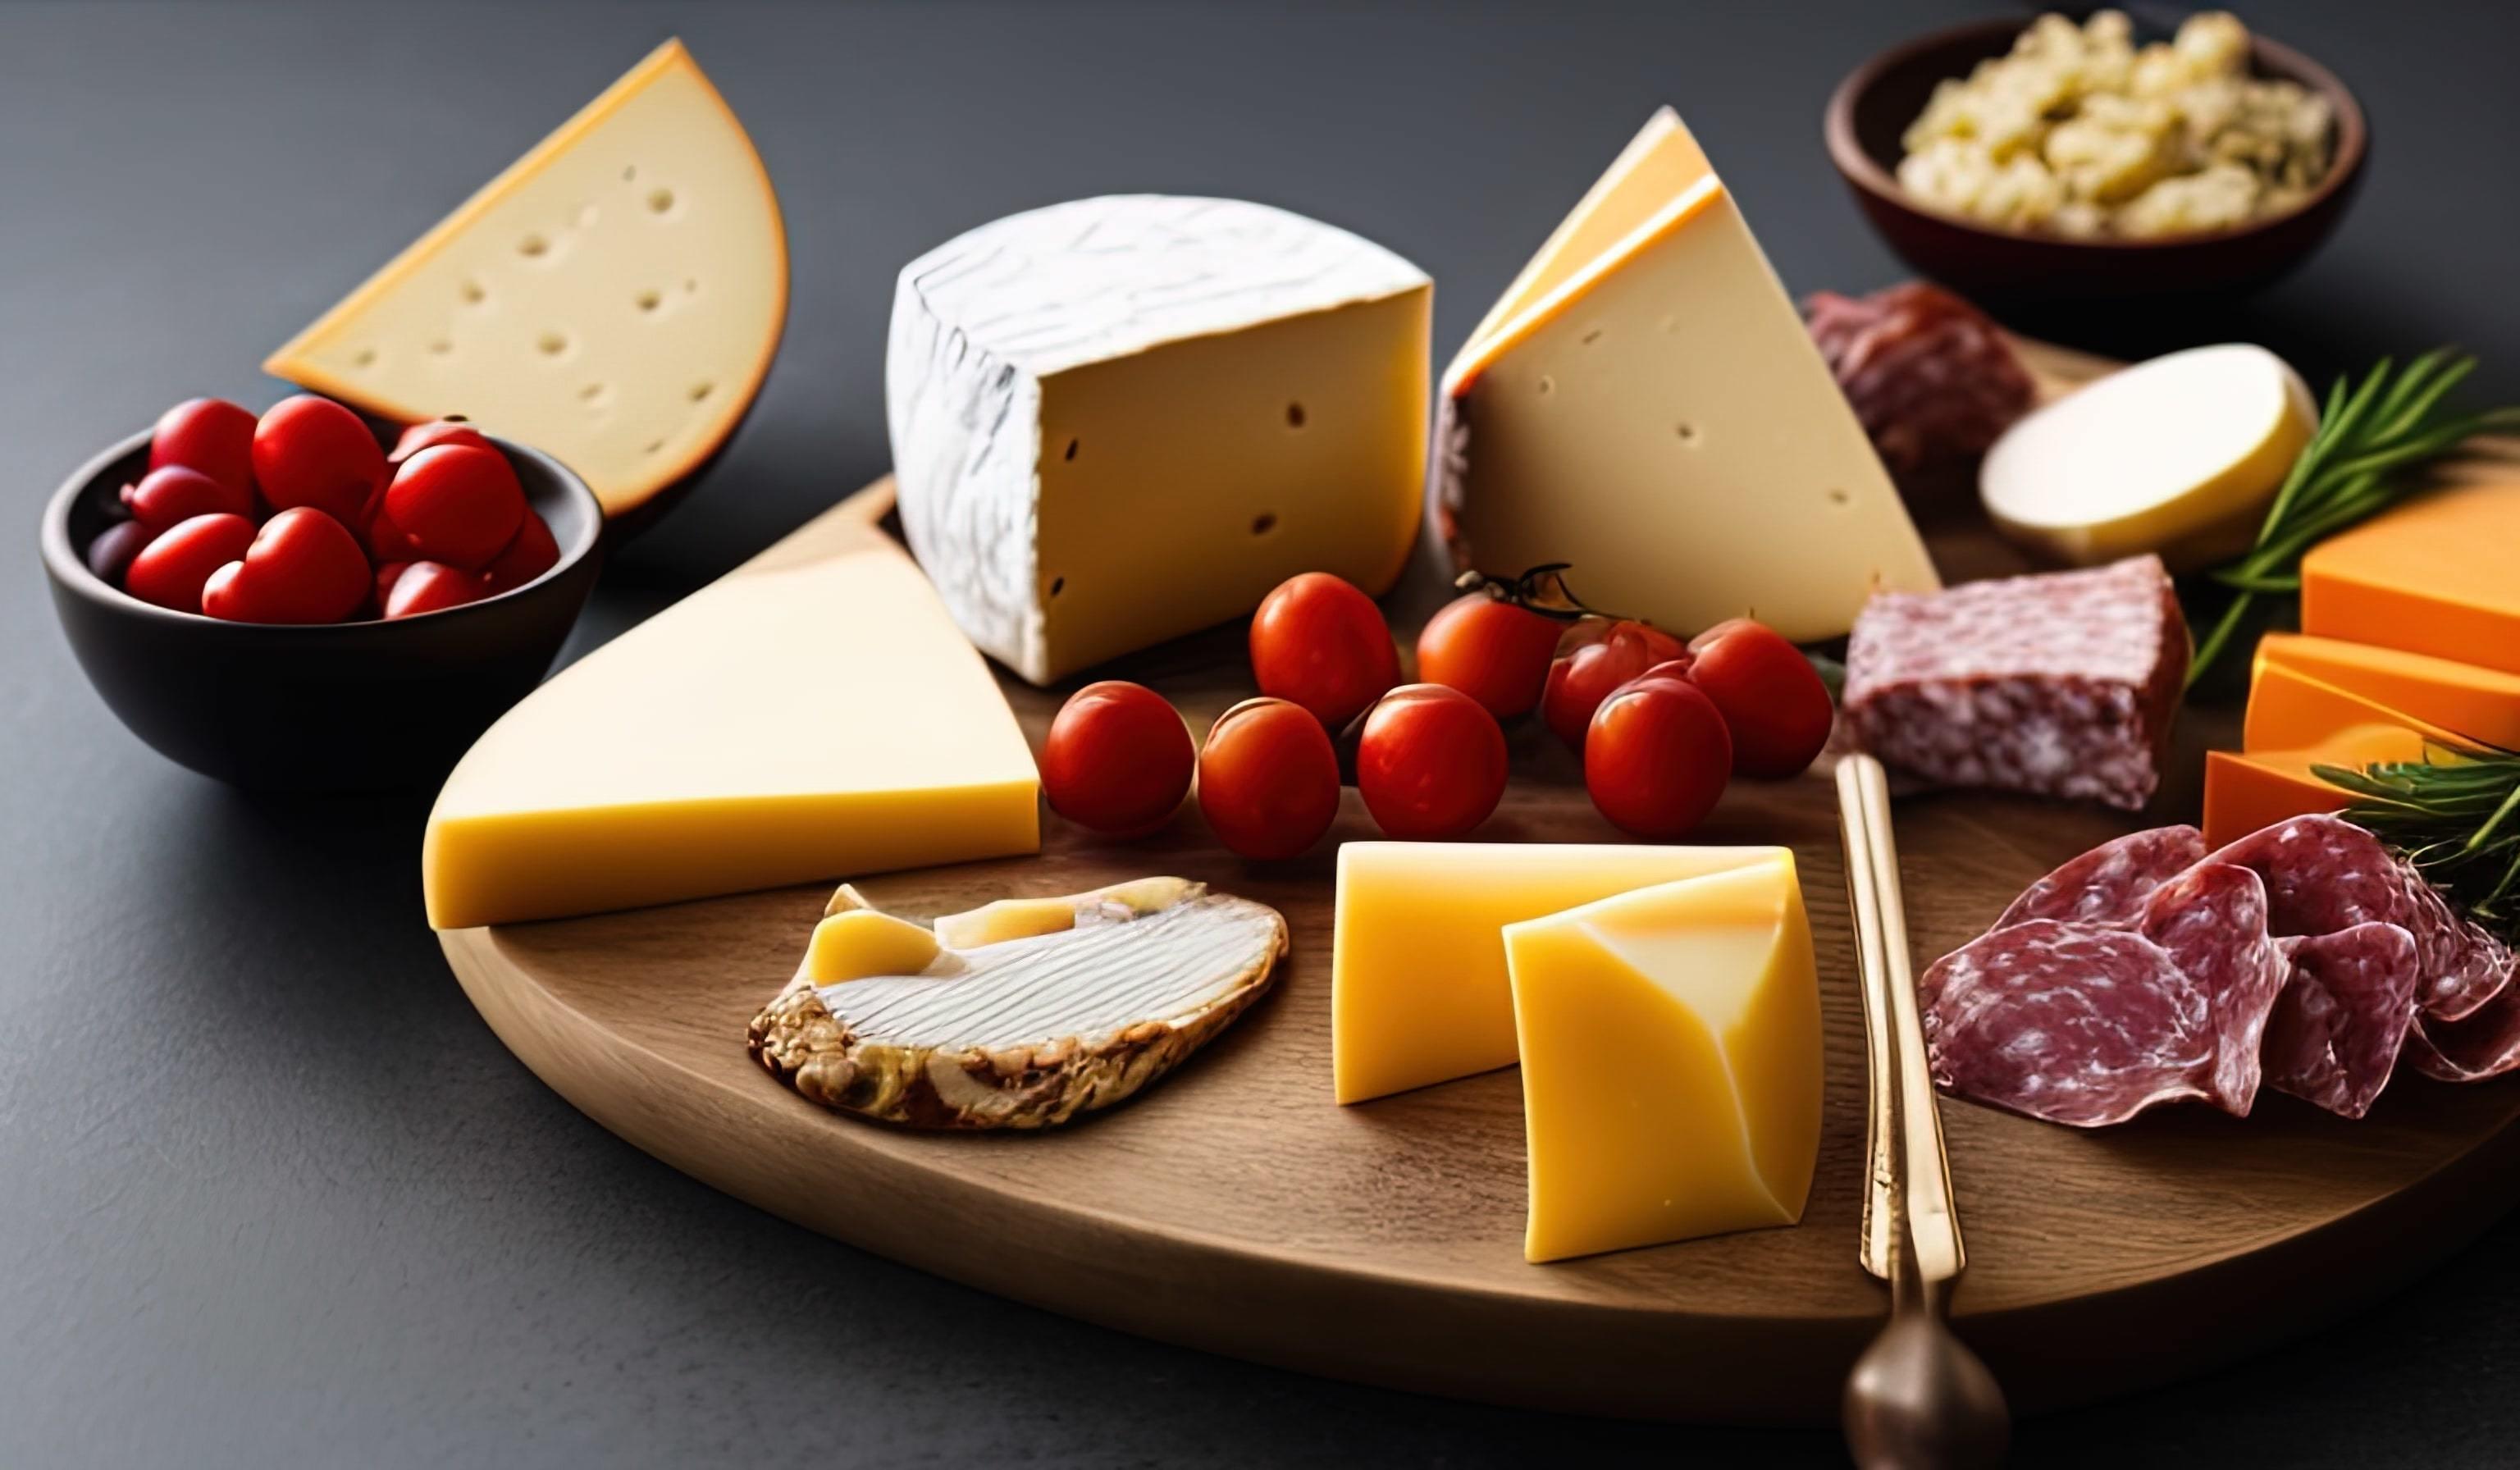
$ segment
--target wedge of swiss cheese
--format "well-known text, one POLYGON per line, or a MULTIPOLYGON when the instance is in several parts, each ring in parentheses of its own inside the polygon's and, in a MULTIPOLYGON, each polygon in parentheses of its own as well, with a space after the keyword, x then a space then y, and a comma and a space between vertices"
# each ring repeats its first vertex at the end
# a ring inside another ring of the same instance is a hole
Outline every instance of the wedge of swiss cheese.
POLYGON ((456 928, 591 913, 882 870, 1034 851, 1038 847, 1037 772, 1024 738, 982 660, 962 636, 911 559, 852 502, 842 504, 739 568, 577 661, 518 704, 481 736, 449 777, 428 819, 422 863, 428 916, 435 928, 456 928))
POLYGON ((1430 498, 1435 525, 1458 564, 1507 576, 1543 562, 1570 562, 1569 584, 1589 601, 1688 633, 1732 616, 1752 615, 1797 642, 1842 636, 1873 589, 1933 590, 1938 577, 1895 489, 1730 193, 1677 114, 1658 111, 1490 311, 1443 377, 1430 498))
POLYGON ((616 519, 683 480, 725 442, 757 394, 783 335, 788 278, 784 223, 769 178, 744 129, 679 42, 669 41, 266 361, 265 371, 386 419, 408 422, 460 413, 489 431, 546 450, 576 470, 616 519))

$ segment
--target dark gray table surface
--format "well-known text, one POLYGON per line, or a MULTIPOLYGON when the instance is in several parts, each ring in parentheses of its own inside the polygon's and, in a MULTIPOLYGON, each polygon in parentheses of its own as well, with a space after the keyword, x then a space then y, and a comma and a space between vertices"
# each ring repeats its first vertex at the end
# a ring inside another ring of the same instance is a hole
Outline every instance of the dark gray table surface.
MULTIPOLYGON (((1438 277, 1438 352, 1449 352, 1541 237, 1658 101, 1685 110, 1794 289, 1875 287, 1902 274, 1845 199, 1819 143, 1820 107, 1839 74, 1884 43, 1977 11, 1959 3, 1714 6, 1671 1, 1648 8, 980 6, 824 9, 723 6, 0 8, 0 486, 21 549, 0 598, 0 1464, 634 1464, 810 1457, 825 1463, 1491 1465, 1623 1453, 1664 1462, 1835 1463, 1833 1436, 1690 1431, 1536 1416, 1328 1383, 1139 1341, 997 1301, 800 1231, 672 1173, 578 1115, 508 1056, 463 1000, 421 917, 415 861, 423 800, 250 801, 163 762, 123 732, 86 687, 52 622, 32 543, 42 497, 92 450, 196 392, 268 403, 259 358, 664 36, 680 32, 748 124, 783 194, 795 266, 788 336, 762 404, 714 481, 612 565, 573 649, 589 647, 720 571, 886 467, 879 373, 893 270, 916 251, 985 218, 1072 196, 1142 190, 1247 195, 1354 227, 1426 265, 1438 277)), ((2367 190, 2316 264, 2254 302, 2065 325, 2088 344, 2133 352, 2237 334, 2267 341, 2318 373, 2454 337, 2488 354, 2487 383, 2520 398, 2518 92, 2507 5, 2264 4, 2252 20, 2335 66, 2369 103, 2379 139, 2367 190)), ((2398 1299, 2310 1341, 2205 1380, 2022 1427, 2021 1464, 2510 1464, 2520 1433, 2520 1224, 2507 1223, 2398 1299)))

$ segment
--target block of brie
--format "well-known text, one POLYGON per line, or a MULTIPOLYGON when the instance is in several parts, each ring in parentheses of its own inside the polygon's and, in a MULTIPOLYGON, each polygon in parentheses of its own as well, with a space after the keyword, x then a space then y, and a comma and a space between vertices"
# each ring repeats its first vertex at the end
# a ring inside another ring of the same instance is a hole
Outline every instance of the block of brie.
POLYGON ((1540 1262, 1799 1221, 1816 1167, 1822 1097, 1822 1051, 1815 955, 1791 855, 1778 853, 1742 868, 1629 892, 1563 913, 1504 927, 1523 1070, 1530 1196, 1525 1257, 1540 1262))
POLYGON ((791 983, 750 1023, 751 1055, 802 1096, 834 1110, 919 1128, 1035 1130, 1124 1101, 1205 1044, 1265 992, 1287 946, 1287 925, 1273 909, 1180 878, 1156 877, 1062 897, 1002 900, 924 927, 873 910, 847 885, 834 896, 791 983))
POLYGON ((1589 601, 1688 634, 1733 616, 1752 615, 1798 643, 1842 636, 1872 589, 1933 590, 1937 575, 1885 470, 1731 195, 1680 119, 1667 109, 1657 113, 1557 229, 1471 335, 1443 378, 1432 502, 1435 524, 1459 566, 1508 576, 1545 562, 1570 562, 1569 584, 1589 601))
POLYGON ((2177 572, 2198 568, 2247 550, 2270 502, 2318 426, 2318 410, 2308 388, 2288 365, 2261 346, 2225 344, 2178 351, 2108 376, 2021 419, 1989 450, 1980 470, 1981 495, 1990 516, 2006 536, 2045 556, 2078 565, 2092 565, 2151 552, 2177 572))
POLYGON ((1328 570, 1378 596, 1397 578, 1415 539, 1423 472, 1431 283, 1415 265, 1358 236, 1273 207, 1225 200, 1137 196, 1085 199, 986 223, 912 261, 899 275, 886 363, 888 417, 904 533, 960 625, 976 646, 1036 684, 1250 611, 1275 585, 1299 571, 1328 570))

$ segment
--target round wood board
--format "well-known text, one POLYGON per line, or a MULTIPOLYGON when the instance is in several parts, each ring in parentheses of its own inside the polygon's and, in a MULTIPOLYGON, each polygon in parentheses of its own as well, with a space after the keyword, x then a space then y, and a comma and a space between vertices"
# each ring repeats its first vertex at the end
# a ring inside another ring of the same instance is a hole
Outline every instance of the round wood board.
MULTIPOLYGON (((1814 775, 1781 784, 1736 783, 1695 842, 1790 844, 1801 868, 1822 975, 1827 1102, 1816 1184, 1801 1225, 1540 1267, 1523 1262, 1524 1149, 1518 1075, 1510 1069, 1348 1108, 1330 1101, 1328 978, 1335 844, 1377 835, 1352 789, 1328 841, 1291 864, 1243 864, 1213 843, 1193 808, 1152 838, 1110 844, 1048 819, 1041 855, 858 880, 877 905, 922 918, 1012 893, 1063 893, 1148 873, 1180 873, 1277 906, 1289 919, 1293 949, 1272 997, 1132 1104, 1043 1135, 924 1136, 834 1116, 789 1093, 745 1055, 745 1022, 788 978, 828 893, 823 886, 441 936, 454 972, 504 1044, 570 1102, 632 1143, 706 1182, 813 1229, 971 1285, 1115 1328, 1307 1371, 1491 1402, 1625 1415, 1751 1422, 1831 1418, 1849 1365, 1881 1323, 1887 1296, 1855 1261, 1864 1165, 1865 1049, 1832 785, 1814 775)), ((2174 1107, 2114 1130, 2078 1133, 1946 1099, 1942 1108, 1970 1265, 1955 1300, 1956 1320, 2023 1411, 2104 1397, 2228 1359, 2362 1305, 2460 1246, 2520 1198, 2520 1085, 2442 1086, 2408 1076, 2356 1123, 2268 1091, 2248 1120, 2174 1107)), ((2202 748, 2237 742, 2228 710, 2189 712, 2166 789, 2143 819, 1966 792, 1907 798, 1896 810, 1905 889, 1919 963, 1976 934, 2019 889, 2060 861, 2133 825, 2193 819, 2202 748)), ((1530 721, 1512 734, 1516 778, 1482 840, 1615 841, 1585 796, 1576 760, 1530 721)), ((1147 682, 1174 698, 1197 729, 1250 690, 1238 627, 1184 640, 1096 673, 1147 682)), ((1951 580, 2023 569, 1970 515, 1927 532, 1951 580)), ((1062 693, 1001 680, 1036 748, 1062 693)), ((1442 578, 1422 563, 1390 605, 1406 629, 1442 597, 1442 578)), ((2094 360, 2029 347, 2051 388, 2105 369, 2094 360)))

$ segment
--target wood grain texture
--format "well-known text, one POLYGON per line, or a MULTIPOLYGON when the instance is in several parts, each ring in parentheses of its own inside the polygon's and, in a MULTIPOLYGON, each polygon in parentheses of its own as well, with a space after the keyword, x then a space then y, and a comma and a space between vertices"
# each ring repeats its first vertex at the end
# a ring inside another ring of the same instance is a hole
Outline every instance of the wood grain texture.
MULTIPOLYGON (((922 918, 1013 893, 1065 893, 1148 873, 1178 873, 1277 906, 1289 919, 1293 951, 1274 994, 1183 1069, 1129 1105, 1045 1135, 939 1136, 890 1130, 829 1114, 787 1092, 744 1054, 744 1023, 790 974, 828 892, 819 886, 441 937, 450 964, 493 1030, 550 1086, 608 1128, 673 1166, 789 1220, 970 1285, 1136 1333, 1315 1372, 1449 1395, 1582 1411, 1729 1421, 1825 1420, 1887 1298, 1856 1263, 1864 1167, 1865 1044, 1835 805, 1825 778, 1735 785, 1694 841, 1789 844, 1803 874, 1822 978, 1827 1105, 1815 1189, 1802 1225, 1541 1267, 1521 1260, 1524 1178, 1519 1080, 1511 1069, 1344 1109, 1330 1102, 1328 987, 1334 846, 1377 834, 1352 789, 1328 839, 1300 861, 1247 865, 1217 848, 1192 809, 1156 836, 1113 845, 1049 820, 1040 856, 858 880, 875 904, 922 918)), ((2520 1197, 2520 1084, 2448 1087, 2406 1076, 2358 1123, 2268 1091, 2249 1120, 2175 1107, 2115 1130, 2082 1134, 1946 1099, 1941 1106, 1970 1263, 1953 1306, 1956 1324, 2025 1410, 2099 1398, 2223 1361, 2366 1303, 2463 1243, 2520 1197)), ((2067 857, 2134 825, 2194 818, 2203 747, 2237 741, 2234 711, 2190 712, 2163 793, 2141 818, 1974 792, 1909 796, 1896 813, 1910 927, 1919 961, 1972 937, 2025 884, 2067 857)), ((1480 837, 1496 841, 1615 840, 1583 794, 1578 763, 1533 721, 1510 733, 1516 779, 1480 837)), ((1171 644, 1097 673, 1147 682, 1175 698, 1197 729, 1249 691, 1238 627, 1171 644)), ((1962 514, 1926 532, 1952 579, 2022 569, 2010 551, 1962 514)), ((1036 747, 1062 694, 1002 681, 1036 747)), ((1391 605, 1405 627, 1442 597, 1441 579, 1424 566, 1391 605)), ((2036 364, 2059 384, 2103 369, 2098 360, 2039 349, 2036 364)))

